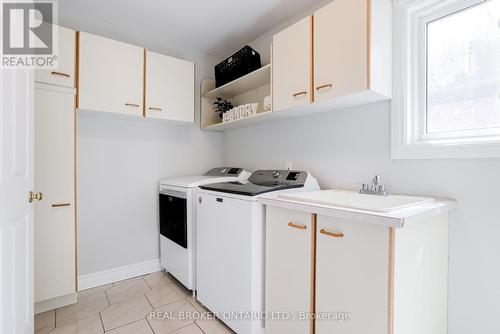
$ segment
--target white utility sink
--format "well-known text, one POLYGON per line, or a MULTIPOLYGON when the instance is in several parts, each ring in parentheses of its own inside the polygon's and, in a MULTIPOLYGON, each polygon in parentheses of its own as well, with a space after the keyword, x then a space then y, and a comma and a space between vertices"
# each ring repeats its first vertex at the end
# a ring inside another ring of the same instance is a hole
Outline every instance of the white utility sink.
POLYGON ((433 198, 412 196, 394 195, 382 196, 365 194, 361 194, 357 192, 337 190, 321 190, 323 191, 304 192, 284 194, 279 195, 281 198, 304 202, 341 207, 347 207, 357 209, 381 212, 391 212, 418 206, 433 201, 433 198))

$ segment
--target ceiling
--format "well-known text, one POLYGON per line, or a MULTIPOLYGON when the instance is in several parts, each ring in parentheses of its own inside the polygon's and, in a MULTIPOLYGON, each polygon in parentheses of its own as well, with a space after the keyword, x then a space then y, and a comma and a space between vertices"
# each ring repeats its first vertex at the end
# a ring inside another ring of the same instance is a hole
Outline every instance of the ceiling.
POLYGON ((244 45, 278 24, 300 14, 320 1, 316 0, 163 0, 59 0, 59 23, 64 26, 147 47, 165 44, 222 57, 226 57, 244 45))

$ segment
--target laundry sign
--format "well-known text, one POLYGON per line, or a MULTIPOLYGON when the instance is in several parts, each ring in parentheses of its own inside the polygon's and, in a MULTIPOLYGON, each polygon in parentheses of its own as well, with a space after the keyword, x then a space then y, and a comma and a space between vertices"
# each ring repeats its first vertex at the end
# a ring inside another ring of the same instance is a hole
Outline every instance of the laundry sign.
POLYGON ((223 114, 223 122, 227 122, 255 116, 257 113, 259 103, 248 103, 250 104, 246 104, 238 106, 229 110, 223 114))

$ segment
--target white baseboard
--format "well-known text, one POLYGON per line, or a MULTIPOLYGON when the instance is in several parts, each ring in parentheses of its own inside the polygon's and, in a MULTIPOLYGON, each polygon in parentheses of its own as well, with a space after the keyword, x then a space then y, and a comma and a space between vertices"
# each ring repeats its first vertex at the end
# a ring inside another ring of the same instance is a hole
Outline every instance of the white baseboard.
POLYGON ((69 305, 74 304, 77 302, 77 294, 76 292, 67 295, 51 299, 38 302, 35 303, 34 308, 34 313, 37 314, 45 312, 51 310, 69 305))
POLYGON ((78 290, 80 291, 95 287, 143 275, 159 271, 163 269, 160 264, 160 260, 158 259, 148 261, 125 266, 80 276, 78 278, 78 290))

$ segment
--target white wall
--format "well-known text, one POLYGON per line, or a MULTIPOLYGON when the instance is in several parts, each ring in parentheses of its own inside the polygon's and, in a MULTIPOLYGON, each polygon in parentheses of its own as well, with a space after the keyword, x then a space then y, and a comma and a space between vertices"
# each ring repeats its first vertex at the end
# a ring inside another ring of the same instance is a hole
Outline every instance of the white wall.
MULTIPOLYGON (((195 84, 195 124, 187 127, 172 126, 149 121, 109 119, 79 116, 77 120, 78 170, 78 259, 79 276, 159 258, 159 234, 157 216, 157 187, 160 180, 169 177, 179 175, 200 174, 215 166, 219 166, 222 161, 222 137, 220 133, 206 132, 199 130, 199 93, 200 81, 202 77, 210 76, 214 59, 205 55, 190 55, 181 51, 174 54, 195 62, 196 75, 195 84)), ((165 50, 152 49, 161 52, 165 50)))
MULTIPOLYGON (((388 102, 373 105, 330 112, 309 117, 289 120, 226 132, 224 136, 224 163, 236 164, 251 170, 285 168, 285 162, 292 162, 295 169, 307 169, 316 176, 323 188, 358 189, 361 183, 368 183, 375 174, 379 174, 391 193, 422 195, 452 198, 458 200, 458 207, 450 216, 449 243, 450 270, 449 277, 449 334, 467 334, 472 333, 493 334, 500 333, 500 323, 497 319, 500 311, 500 268, 497 257, 500 253, 500 221, 499 217, 500 193, 500 159, 422 160, 392 160, 390 156, 390 106, 388 102)), ((260 53, 263 64, 270 63, 270 44, 275 33, 304 17, 331 0, 326 0, 310 8, 308 12, 284 22, 248 44, 260 53)))
POLYGON ((491 334, 500 333, 500 324, 497 319, 500 311, 500 269, 498 258, 500 251, 499 191, 500 187, 500 159, 442 160, 390 160, 390 107, 388 102, 374 105, 330 112, 309 117, 289 120, 226 132, 224 138, 224 159, 226 164, 236 164, 251 169, 264 169, 285 168, 285 162, 293 162, 294 168, 308 170, 318 178, 322 188, 359 189, 358 183, 369 182, 375 174, 379 173, 391 193, 410 194, 452 198, 458 200, 458 209, 451 214, 449 234, 450 260, 449 289, 449 333, 458 334, 480 333, 491 334))

